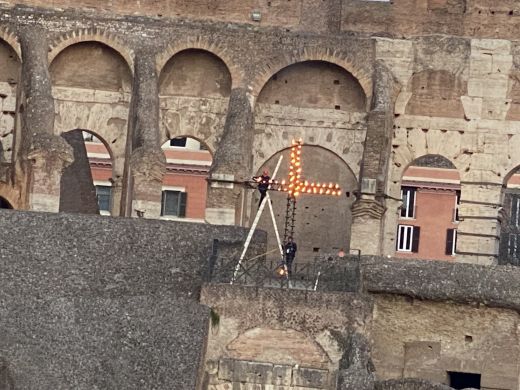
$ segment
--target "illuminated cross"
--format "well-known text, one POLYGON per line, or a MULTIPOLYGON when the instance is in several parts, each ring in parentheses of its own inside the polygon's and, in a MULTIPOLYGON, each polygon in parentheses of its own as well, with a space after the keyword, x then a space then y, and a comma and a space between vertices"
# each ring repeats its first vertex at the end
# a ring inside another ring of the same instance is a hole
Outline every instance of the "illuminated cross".
POLYGON ((339 196, 343 193, 338 183, 330 183, 310 182, 302 178, 303 166, 301 159, 303 141, 300 139, 292 141, 288 179, 280 182, 273 180, 271 186, 272 190, 282 191, 288 193, 285 221, 284 237, 283 244, 287 243, 288 237, 294 237, 296 205, 296 198, 302 195, 308 194, 315 195, 322 195, 339 196))
MULTIPOLYGON (((295 221, 296 198, 303 194, 309 194, 339 196, 343 194, 338 183, 327 183, 311 182, 302 179, 302 173, 301 150, 304 142, 300 139, 292 141, 288 179, 280 182, 273 179, 269 181, 269 189, 288 193, 285 223, 284 246, 289 236, 293 237, 295 221)), ((257 213, 244 244, 244 247, 234 271, 230 284, 232 284, 236 281, 246 253, 257 225, 266 203, 269 207, 278 244, 281 256, 284 256, 282 247, 271 202, 268 194, 266 194, 259 206, 257 213)), ((276 271, 280 276, 284 276, 289 280, 288 270, 284 260, 283 266, 279 266, 276 271)), ((278 163, 276 166, 273 177, 277 175, 283 156, 280 156, 278 163)), ((264 180, 259 177, 254 179, 255 182, 260 183, 264 180)))
POLYGON ((303 169, 301 159, 301 150, 304 142, 300 139, 298 140, 293 140, 291 149, 289 170, 288 177, 288 181, 284 180, 279 183, 275 182, 274 184, 279 184, 278 188, 272 188, 279 191, 287 192, 289 197, 297 198, 299 196, 303 194, 312 194, 323 195, 340 196, 342 192, 338 183, 327 183, 311 182, 302 179, 302 173, 303 169))

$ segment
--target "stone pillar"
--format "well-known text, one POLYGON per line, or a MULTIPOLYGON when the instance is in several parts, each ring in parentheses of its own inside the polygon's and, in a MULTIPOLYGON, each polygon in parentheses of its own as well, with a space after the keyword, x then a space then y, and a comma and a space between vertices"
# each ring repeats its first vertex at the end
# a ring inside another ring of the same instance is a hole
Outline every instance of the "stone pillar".
POLYGON ((382 62, 378 61, 374 71, 374 88, 371 109, 368 115, 367 131, 360 176, 360 186, 356 200, 352 206, 351 248, 361 250, 362 255, 381 255, 383 239, 383 217, 386 209, 385 204, 385 189, 386 175, 390 153, 390 141, 393 129, 393 99, 395 83, 394 79, 390 72, 382 62))
POLYGON ((131 209, 128 214, 134 216, 141 216, 147 218, 160 218, 161 210, 162 180, 166 169, 166 159, 160 145, 159 114, 159 102, 158 77, 155 65, 155 57, 153 53, 144 50, 135 54, 135 61, 134 80, 132 92, 132 100, 130 114, 130 148, 131 152, 129 166, 129 201, 131 209))
POLYGON ((223 135, 215 154, 213 164, 211 169, 206 212, 206 221, 213 224, 236 225, 240 224, 242 214, 246 212, 243 207, 245 196, 245 189, 238 183, 249 178, 252 164, 252 153, 254 118, 251 104, 245 89, 241 88, 232 89, 223 135))
POLYGON ((22 65, 21 103, 22 139, 21 156, 23 161, 22 166, 27 179, 28 208, 32 210, 59 212, 60 182, 63 169, 73 161, 73 150, 64 139, 54 134, 54 104, 51 81, 48 66, 48 45, 46 31, 37 27, 24 27, 19 30, 19 35, 23 60, 22 65))

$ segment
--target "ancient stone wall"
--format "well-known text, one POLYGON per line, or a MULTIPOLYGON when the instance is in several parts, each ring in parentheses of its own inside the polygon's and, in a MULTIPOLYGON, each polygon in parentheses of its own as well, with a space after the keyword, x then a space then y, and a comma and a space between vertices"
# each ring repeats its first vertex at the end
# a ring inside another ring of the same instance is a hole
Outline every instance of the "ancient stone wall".
POLYGON ((250 389, 260 386, 285 386, 289 389, 334 389, 340 360, 345 350, 346 339, 351 332, 367 333, 371 323, 367 316, 371 310, 370 299, 353 294, 305 292, 301 290, 259 289, 226 285, 206 285, 201 296, 201 302, 209 306, 218 318, 211 328, 206 359, 205 382, 210 390, 225 389, 235 385, 250 389))
MULTIPOLYGON (((65 6, 66 10, 6 6, 0 18, 7 59, 25 53, 23 91, 16 92, 12 82, 6 98, 5 127, 18 131, 6 130, 6 139, 19 131, 20 142, 14 142, 15 170, 5 171, 0 193, 16 207, 57 211, 60 173, 70 157, 64 145, 44 149, 45 141, 32 142, 33 134, 48 133, 51 126, 54 136, 77 128, 93 132, 107 145, 113 160, 113 215, 136 215, 138 210, 148 217, 160 217, 160 187, 165 164, 160 145, 174 136, 191 136, 205 143, 214 154, 206 213, 208 222, 249 225, 254 212, 252 193, 238 184, 269 164, 296 137, 337 156, 329 162, 345 162, 344 190, 354 196, 337 204, 337 216, 319 218, 319 225, 341 226, 340 238, 328 247, 352 246, 368 254, 394 255, 402 174, 410 163, 423 155, 439 154, 449 159, 460 173, 462 192, 456 261, 490 264, 496 262, 500 231, 498 222, 504 178, 520 164, 514 151, 518 140, 518 44, 510 37, 518 12, 512 3, 496 6, 484 2, 436 1, 423 2, 407 1, 386 2, 329 0, 318 7, 311 2, 219 3, 191 2, 141 5, 133 2, 111 2, 97 15, 81 7, 97 9, 100 3, 77 4, 78 9, 69 9, 67 3, 53 2, 51 7, 65 6), (249 7, 267 9, 259 26, 236 23, 250 17, 249 7), (22 120, 15 120, 14 93, 21 95, 22 120), (265 15, 272 13, 288 28, 280 28, 265 15), (147 15, 160 4, 163 17, 147 15), (47 55, 47 64, 36 56, 43 56, 41 46, 47 55), (34 158, 48 153, 58 158, 34 158), (342 36, 339 25, 351 33, 342 36), (356 27, 348 22, 357 16, 356 27)), ((5 65, 13 75, 20 62, 5 65)), ((319 207, 321 200, 313 200, 308 209, 319 207)))
POLYGON ((518 332, 520 297, 517 281, 518 270, 510 268, 411 260, 405 262, 374 257, 363 257, 361 262, 363 293, 325 292, 294 289, 262 289, 232 285, 206 285, 200 300, 211 307, 214 315, 208 346, 205 383, 209 389, 225 389, 233 384, 250 390, 256 387, 285 386, 290 389, 366 389, 449 389, 449 372, 480 374, 482 389, 517 389, 520 366, 518 332), (306 369, 308 382, 298 382, 306 369), (369 340, 366 346, 362 340, 369 340))
POLYGON ((318 3, 309 0, 301 1, 272 0, 268 1, 252 0, 243 1, 239 0, 199 0, 195 1, 177 0, 159 0, 143 3, 136 0, 123 0, 101 3, 95 0, 54 0, 50 2, 39 0, 11 0, 4 2, 10 6, 21 4, 29 6, 52 7, 59 10, 80 9, 89 12, 129 15, 144 15, 156 18, 187 18, 250 24, 259 27, 278 26, 294 30, 325 32, 349 31, 364 34, 376 34, 382 36, 405 36, 439 34, 493 38, 500 37, 514 39, 518 32, 518 21, 520 10, 515 0, 504 0, 499 3, 489 0, 432 0, 422 1, 410 0, 382 1, 348 0, 328 0, 318 3))

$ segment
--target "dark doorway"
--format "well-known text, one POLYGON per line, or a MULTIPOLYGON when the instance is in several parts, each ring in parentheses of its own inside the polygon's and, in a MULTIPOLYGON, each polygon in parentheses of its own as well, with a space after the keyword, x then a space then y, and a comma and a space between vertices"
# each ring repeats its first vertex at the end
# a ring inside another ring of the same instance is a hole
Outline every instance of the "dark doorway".
POLYGON ((466 373, 460 372, 448 372, 450 382, 449 384, 452 388, 457 389, 473 388, 477 389, 481 389, 481 374, 466 373))
POLYGON ((10 203, 6 200, 4 198, 0 197, 0 209, 11 209, 13 208, 10 203))

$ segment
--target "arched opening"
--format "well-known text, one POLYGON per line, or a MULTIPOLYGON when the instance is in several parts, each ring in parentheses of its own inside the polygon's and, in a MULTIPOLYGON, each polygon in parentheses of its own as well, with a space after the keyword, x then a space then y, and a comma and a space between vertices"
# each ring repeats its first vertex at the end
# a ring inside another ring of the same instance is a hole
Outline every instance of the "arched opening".
MULTIPOLYGON (((55 99, 55 134, 65 133, 72 129, 83 129, 94 130, 96 138, 101 141, 109 150, 113 172, 111 176, 115 180, 112 184, 111 211, 114 215, 119 215, 121 209, 120 205, 126 155, 126 147, 132 83, 133 79, 131 70, 127 62, 119 52, 103 43, 92 41, 87 41, 74 44, 67 47, 56 56, 50 65, 50 70, 53 86, 53 95, 55 99)), ((108 196, 108 182, 103 179, 104 184, 99 189, 105 193, 98 195, 105 200, 108 196)), ((102 205, 103 213, 108 213, 105 201, 102 205)), ((99 161, 95 165, 94 173, 98 171, 99 161)))
POLYGON ((65 133, 61 136, 73 147, 74 157, 74 162, 64 170, 61 180, 60 211, 67 212, 91 214, 111 215, 113 196, 113 163, 112 154, 105 140, 92 131, 76 129, 65 133))
POLYGON ((187 49, 176 54, 166 63, 160 74, 159 87, 161 106, 161 130, 171 138, 183 135, 188 135, 212 146, 216 144, 223 131, 232 83, 230 71, 226 65, 219 57, 205 50, 193 49, 187 49))
MULTIPOLYGON (((353 192, 357 187, 357 181, 349 166, 333 152, 318 146, 304 145, 302 149, 303 179, 323 183, 335 182, 339 183, 343 191, 341 196, 302 195, 297 200, 296 220, 293 237, 298 246, 295 264, 299 262, 311 261, 318 255, 325 253, 337 253, 341 249, 348 250, 350 242, 351 220, 351 206, 354 200, 353 192)), ((275 154, 262 165, 256 174, 261 174, 266 168, 272 175, 281 154, 284 156, 277 177, 280 181, 288 176, 288 166, 290 159, 290 149, 285 149, 275 154)), ((274 191, 269 191, 278 228, 283 238, 287 201, 286 193, 274 191)), ((257 227, 268 232, 268 251, 278 247, 269 212, 265 210, 257 227)), ((252 219, 258 210, 259 192, 255 191, 251 208, 252 219)), ((280 257, 278 252, 271 252, 270 257, 275 259, 280 257)))
MULTIPOLYGON (((7 42, 0 40, 0 104, 2 108, 0 116, 0 167, 11 164, 13 155, 15 132, 15 126, 17 87, 19 82, 21 63, 15 51, 7 42)), ((5 175, 0 175, 0 177, 5 177, 5 175)))
POLYGON ((410 81, 408 89, 412 94, 405 110, 405 114, 415 115, 445 117, 460 118, 464 118, 464 110, 460 96, 467 95, 467 83, 455 75, 450 72, 442 70, 438 71, 428 70, 415 74, 410 81))
POLYGON ((458 171, 451 161, 440 155, 425 155, 414 160, 405 171, 402 178, 401 187, 402 204, 398 211, 398 223, 396 237, 396 256, 406 258, 454 260, 456 252, 457 230, 459 219, 458 209, 460 202, 460 176, 458 171))
POLYGON ((0 209, 13 209, 12 205, 4 198, 0 196, 0 209))
POLYGON ((279 71, 271 77, 261 91, 258 97, 258 103, 262 104, 289 106, 301 108, 313 108, 360 112, 364 112, 366 108, 366 95, 357 79, 344 69, 337 65, 322 61, 307 61, 291 65, 279 71))
POLYGON ((217 56, 205 50, 193 49, 187 49, 176 54, 167 62, 161 72, 159 82, 161 96, 183 96, 213 98, 229 97, 231 90, 231 75, 225 63, 217 56))
POLYGON ((207 193, 207 180, 212 162, 212 154, 207 145, 193 137, 185 136, 177 136, 164 143, 162 147, 167 161, 166 170, 163 180, 161 207, 161 217, 165 219, 181 219, 187 221, 204 222, 207 193))
POLYGON ((67 87, 96 90, 104 91, 123 92, 131 92, 132 76, 130 68, 124 59, 117 51, 102 43, 90 41, 75 44, 68 47, 58 54, 49 67, 53 86, 58 87, 67 87))
POLYGON ((509 264, 511 265, 520 266, 520 167, 517 167, 508 174, 505 179, 505 184, 502 193, 502 206, 499 213, 500 227, 500 237, 498 263, 504 265, 509 264))

